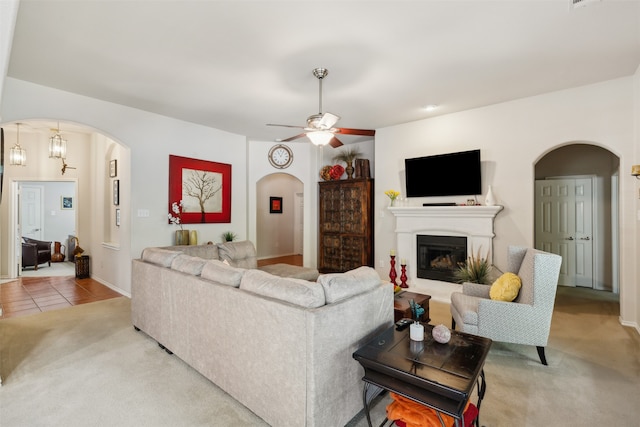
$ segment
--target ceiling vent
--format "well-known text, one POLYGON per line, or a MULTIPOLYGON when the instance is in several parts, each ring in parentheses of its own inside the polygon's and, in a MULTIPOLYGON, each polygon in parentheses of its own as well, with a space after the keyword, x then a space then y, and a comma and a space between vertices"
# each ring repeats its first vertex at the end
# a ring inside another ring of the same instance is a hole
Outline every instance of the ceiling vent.
POLYGON ((601 0, 569 0, 570 2, 570 9, 575 9, 588 6, 589 5, 595 3, 601 2, 601 0))

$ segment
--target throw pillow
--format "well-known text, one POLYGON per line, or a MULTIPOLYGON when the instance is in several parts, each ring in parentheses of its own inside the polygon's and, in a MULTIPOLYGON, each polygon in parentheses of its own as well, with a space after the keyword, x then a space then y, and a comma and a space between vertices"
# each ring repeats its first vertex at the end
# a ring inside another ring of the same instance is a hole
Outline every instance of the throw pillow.
POLYGON ((381 283, 378 273, 371 267, 364 266, 342 273, 333 273, 320 275, 317 280, 323 287, 327 304, 334 303, 350 297, 354 295, 363 293, 372 289, 381 283))
POLYGON ((520 277, 513 273, 508 272, 502 275, 491 285, 490 292, 490 298, 493 300, 512 302, 517 296, 521 287, 521 281, 520 277))
POLYGON ((205 263, 201 273, 202 278, 233 287, 239 287, 242 276, 246 270, 239 268, 232 267, 225 263, 217 260, 211 260, 205 263))
POLYGON ((316 308, 325 305, 325 296, 321 286, 316 283, 300 279, 283 278, 269 274, 260 270, 247 270, 241 279, 240 288, 241 289, 260 295, 276 299, 307 308, 316 308))

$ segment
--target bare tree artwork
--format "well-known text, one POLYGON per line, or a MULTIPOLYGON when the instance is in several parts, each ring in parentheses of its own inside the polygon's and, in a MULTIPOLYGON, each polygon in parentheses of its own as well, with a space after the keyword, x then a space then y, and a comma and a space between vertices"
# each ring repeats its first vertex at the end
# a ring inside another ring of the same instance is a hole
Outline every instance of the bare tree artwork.
POLYGON ((222 186, 222 174, 201 170, 185 169, 182 170, 182 177, 183 212, 201 212, 201 223, 205 223, 205 212, 222 212, 222 196, 221 192, 222 186))

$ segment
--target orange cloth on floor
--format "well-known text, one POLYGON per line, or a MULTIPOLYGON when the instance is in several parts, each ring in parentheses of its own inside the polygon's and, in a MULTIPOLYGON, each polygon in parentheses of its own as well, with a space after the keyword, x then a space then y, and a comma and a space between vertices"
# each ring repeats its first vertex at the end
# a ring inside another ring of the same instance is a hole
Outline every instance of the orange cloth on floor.
MULTIPOLYGON (((406 425, 406 427, 441 427, 442 425, 436 411, 428 407, 392 392, 390 394, 393 400, 386 408, 387 414, 387 418, 391 420, 402 420, 406 425)), ((446 427, 451 427, 455 424, 455 419, 447 414, 440 413, 446 427)), ((466 412, 469 403, 467 403, 466 412)))

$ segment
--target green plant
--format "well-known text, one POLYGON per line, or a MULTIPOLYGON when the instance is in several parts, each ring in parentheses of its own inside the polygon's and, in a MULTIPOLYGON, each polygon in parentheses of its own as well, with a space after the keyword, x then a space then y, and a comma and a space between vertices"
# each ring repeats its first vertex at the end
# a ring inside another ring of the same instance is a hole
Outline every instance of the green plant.
POLYGON ((345 148, 333 157, 333 161, 342 161, 349 165, 357 158, 363 154, 356 148, 345 148))
POLYGON ((223 241, 228 242, 234 241, 237 237, 238 236, 234 233, 230 231, 227 231, 222 234, 223 241))
POLYGON ((454 274, 458 283, 462 283, 467 282, 483 284, 489 284, 489 275, 493 267, 486 258, 481 257, 479 249, 476 255, 472 253, 464 263, 460 263, 458 270, 456 270, 454 274))

